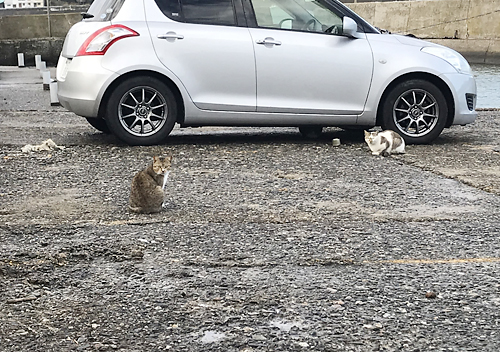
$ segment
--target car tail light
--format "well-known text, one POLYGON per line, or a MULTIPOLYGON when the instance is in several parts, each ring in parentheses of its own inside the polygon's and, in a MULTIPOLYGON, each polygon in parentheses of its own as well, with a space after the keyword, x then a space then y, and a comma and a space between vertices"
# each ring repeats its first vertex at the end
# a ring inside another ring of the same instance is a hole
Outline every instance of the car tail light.
POLYGON ((80 48, 76 54, 76 56, 94 55, 104 55, 111 45, 117 41, 124 38, 135 36, 139 36, 139 33, 125 26, 121 25, 112 25, 100 29, 87 38, 80 48))

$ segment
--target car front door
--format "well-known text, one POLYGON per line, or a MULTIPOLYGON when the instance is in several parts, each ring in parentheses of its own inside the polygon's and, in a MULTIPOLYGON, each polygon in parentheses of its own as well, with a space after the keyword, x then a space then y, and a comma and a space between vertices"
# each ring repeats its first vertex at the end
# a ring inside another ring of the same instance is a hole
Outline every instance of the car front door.
POLYGON ((346 115, 357 115, 363 112, 370 86, 373 68, 372 53, 367 39, 355 39, 342 36, 342 17, 322 1, 306 0, 251 0, 256 24, 250 30, 255 50, 257 77, 257 110, 264 112, 346 115))
POLYGON ((182 82, 195 105, 200 109, 226 111, 256 111, 256 85, 254 51, 250 34, 236 6, 242 2, 230 0, 155 0, 161 12, 156 9, 147 10, 147 19, 155 51, 162 64, 177 76, 182 82))

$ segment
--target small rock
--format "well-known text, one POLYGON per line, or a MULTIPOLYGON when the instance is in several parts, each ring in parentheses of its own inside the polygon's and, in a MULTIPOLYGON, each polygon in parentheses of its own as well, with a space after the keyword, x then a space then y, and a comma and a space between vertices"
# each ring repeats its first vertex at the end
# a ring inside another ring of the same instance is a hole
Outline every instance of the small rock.
POLYGON ((373 324, 367 324, 363 326, 365 328, 371 330, 379 330, 383 328, 381 327, 383 327, 381 323, 377 323, 373 324))
POLYGON ((426 291, 425 297, 429 299, 434 299, 438 296, 437 295, 436 293, 432 291, 428 291, 427 293, 426 291))

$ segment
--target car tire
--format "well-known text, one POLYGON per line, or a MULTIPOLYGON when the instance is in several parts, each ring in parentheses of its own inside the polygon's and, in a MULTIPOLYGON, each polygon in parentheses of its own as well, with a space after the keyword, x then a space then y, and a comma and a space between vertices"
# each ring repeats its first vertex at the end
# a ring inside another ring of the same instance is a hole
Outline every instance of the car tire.
POLYGON ((302 135, 304 137, 308 139, 316 139, 320 137, 324 128, 321 126, 299 126, 299 131, 302 135))
POLYGON ((383 103, 381 125, 384 130, 393 130, 402 136, 407 144, 424 144, 432 142, 440 135, 446 124, 448 113, 448 105, 445 97, 439 88, 429 81, 418 79, 414 79, 402 82, 393 87, 387 95, 383 103))
POLYGON ((99 131, 100 131, 106 134, 110 134, 111 133, 107 124, 105 120, 101 118, 86 118, 86 119, 90 125, 99 131))
POLYGON ((108 101, 106 112, 106 122, 109 129, 117 138, 130 145, 151 145, 158 144, 164 141, 173 128, 176 121, 177 113, 177 106, 175 98, 169 87, 161 81, 153 77, 146 76, 138 77, 140 76, 127 79, 114 88, 108 101))

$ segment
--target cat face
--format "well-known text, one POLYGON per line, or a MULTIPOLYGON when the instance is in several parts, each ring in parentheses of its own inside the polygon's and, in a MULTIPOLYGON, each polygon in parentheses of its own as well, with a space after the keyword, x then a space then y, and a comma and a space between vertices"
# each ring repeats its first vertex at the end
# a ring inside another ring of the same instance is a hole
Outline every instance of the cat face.
POLYGON ((166 171, 170 169, 172 158, 172 156, 168 156, 163 159, 163 160, 157 156, 153 156, 153 171, 157 174, 162 175, 160 174, 165 174, 166 171))
POLYGON ((373 143, 374 139, 377 137, 378 133, 379 132, 367 132, 365 129, 364 133, 365 137, 365 141, 370 144, 371 143, 373 143))

